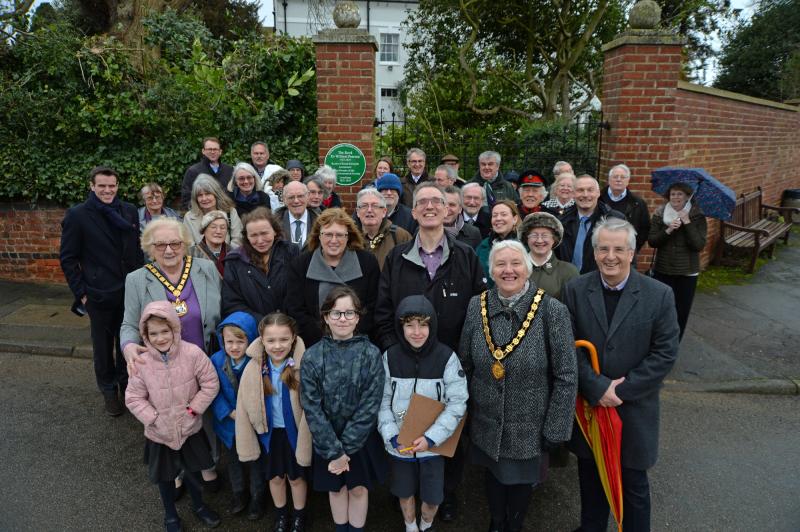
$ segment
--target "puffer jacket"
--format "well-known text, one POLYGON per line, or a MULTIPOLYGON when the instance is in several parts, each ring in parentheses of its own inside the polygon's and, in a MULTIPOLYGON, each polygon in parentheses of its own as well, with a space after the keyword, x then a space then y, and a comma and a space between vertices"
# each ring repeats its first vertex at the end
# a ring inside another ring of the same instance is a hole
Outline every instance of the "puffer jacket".
MULTIPOLYGON (((220 391, 211 406, 214 417, 214 431, 228 449, 233 447, 235 432, 235 422, 229 415, 236 410, 237 396, 242 373, 250 362, 250 357, 245 354, 245 359, 244 365, 238 372, 233 369, 230 358, 223 348, 212 355, 211 360, 217 374, 220 384, 220 391)), ((222 321, 217 327, 216 331, 220 347, 224 345, 222 331, 227 326, 235 326, 245 332, 248 340, 248 345, 258 338, 257 323, 251 315, 245 312, 234 312, 222 321)))
POLYGON ((346 340, 335 340, 327 335, 305 352, 301 376, 301 402, 312 435, 314 451, 326 460, 336 459, 344 453, 352 455, 363 447, 369 435, 376 427, 378 411, 380 407, 385 375, 380 352, 365 336, 359 335, 346 340))
POLYGON ((700 270, 700 253, 706 245, 707 233, 707 219, 696 205, 692 205, 688 215, 691 223, 683 225, 671 233, 666 232, 667 226, 663 221, 664 204, 656 209, 652 218, 648 239, 650 246, 656 249, 655 266, 655 272, 667 275, 688 275, 697 274, 700 270))
POLYGON ((433 424, 423 434, 436 445, 441 444, 452 435, 466 411, 468 395, 466 376, 454 351, 436 339, 437 319, 432 304, 422 295, 405 297, 398 306, 396 324, 399 343, 389 348, 383 355, 383 362, 386 375, 378 421, 378 427, 388 453, 394 457, 405 459, 424 458, 438 455, 429 451, 415 454, 413 458, 406 454, 400 454, 393 445, 392 439, 399 434, 411 397, 415 393, 445 403, 445 408, 433 424), (403 334, 402 318, 409 315, 430 316, 428 340, 418 350, 412 347, 403 334))
POLYGON ((201 349, 190 343, 181 340, 180 321, 171 303, 166 301, 156 301, 147 305, 143 311, 139 324, 140 333, 147 348, 148 362, 139 366, 138 374, 130 377, 126 392, 125 404, 133 415, 143 423, 145 437, 154 442, 163 444, 174 450, 180 449, 187 438, 202 428, 202 413, 207 409, 218 392, 219 386, 217 375, 209 359, 201 349), (144 327, 147 320, 154 316, 166 319, 173 334, 173 345, 166 353, 166 360, 149 342, 144 327), (197 415, 188 414, 187 406, 197 415))

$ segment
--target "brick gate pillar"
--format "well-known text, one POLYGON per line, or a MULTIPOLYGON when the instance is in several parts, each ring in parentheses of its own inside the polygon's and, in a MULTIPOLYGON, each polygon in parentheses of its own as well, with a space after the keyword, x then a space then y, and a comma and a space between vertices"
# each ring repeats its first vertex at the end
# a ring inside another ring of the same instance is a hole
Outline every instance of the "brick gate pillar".
MULTIPOLYGON (((358 147, 365 155, 368 174, 374 162, 375 76, 376 52, 378 48, 377 41, 367 30, 338 28, 322 31, 313 38, 316 54, 317 104, 317 115, 320 165, 331 147, 339 143, 350 143, 358 147)), ((363 186, 363 181, 351 186, 337 186, 337 192, 350 213, 355 207, 355 194, 363 186)))
MULTIPOLYGON (((609 168, 622 162, 630 167, 632 175, 629 188, 644 198, 652 210, 663 201, 650 191, 650 174, 653 169, 668 165, 674 156, 676 113, 675 105, 676 93, 681 74, 682 48, 686 38, 658 30, 628 30, 603 46, 604 58, 602 94, 603 119, 608 122, 610 129, 604 133, 597 176, 602 184, 606 184, 609 168)), ((650 263, 651 251, 646 247, 640 257, 639 266, 643 268, 650 263)))

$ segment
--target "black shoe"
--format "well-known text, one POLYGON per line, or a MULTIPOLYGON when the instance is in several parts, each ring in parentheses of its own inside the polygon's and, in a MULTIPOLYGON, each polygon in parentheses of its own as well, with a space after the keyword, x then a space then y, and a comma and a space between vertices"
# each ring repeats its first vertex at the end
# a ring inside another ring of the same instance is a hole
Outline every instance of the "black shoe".
POLYGON ((182 532, 182 525, 180 517, 174 517, 176 518, 165 519, 164 524, 165 532, 182 532))
POLYGON ((457 520, 457 501, 454 499, 446 499, 442 504, 439 509, 438 515, 443 522, 451 522, 457 520))
POLYGON ((229 514, 235 515, 241 513, 247 506, 247 500, 245 494, 240 492, 233 492, 229 509, 229 514))
POLYGON ((305 523, 305 518, 302 514, 293 516, 290 532, 304 532, 306 524, 305 523))
POLYGON ((218 514, 212 510, 206 505, 205 505, 197 509, 192 509, 193 512, 198 519, 203 522, 204 525, 209 528, 215 528, 221 524, 221 520, 218 514))
POLYGON ((251 499, 248 508, 247 519, 252 521, 256 521, 262 519, 264 515, 265 498, 263 494, 258 494, 251 499))
POLYGON ((115 392, 113 393, 104 395, 105 408, 106 412, 109 416, 116 417, 121 416, 124 412, 124 407, 117 396, 115 392))
POLYGON ((493 520, 492 520, 490 524, 490 526, 488 530, 490 532, 504 532, 504 524, 502 523, 498 523, 493 520))
POLYGON ((221 489, 221 483, 218 475, 217 477, 211 480, 203 480, 202 483, 203 489, 209 493, 213 494, 218 493, 221 489))
POLYGON ((289 532, 289 518, 287 514, 283 514, 277 516, 274 522, 273 528, 273 532, 289 532))
POLYGON ((184 495, 186 491, 186 486, 185 482, 182 482, 180 486, 175 487, 174 498, 175 502, 178 502, 184 495))

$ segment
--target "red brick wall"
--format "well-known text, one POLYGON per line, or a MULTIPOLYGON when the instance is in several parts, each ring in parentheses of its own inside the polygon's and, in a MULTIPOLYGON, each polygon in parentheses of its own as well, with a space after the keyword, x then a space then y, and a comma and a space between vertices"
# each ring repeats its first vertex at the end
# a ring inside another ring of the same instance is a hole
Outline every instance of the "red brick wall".
POLYGON ((37 282, 65 283, 58 258, 61 232, 60 223, 63 219, 65 208, 47 207, 32 209, 26 204, 1 204, 0 209, 0 278, 7 280, 15 280, 37 282))
MULTIPOLYGON (((682 48, 676 37, 667 34, 654 39, 626 38, 606 46, 602 98, 604 118, 610 125, 610 130, 604 134, 599 174, 600 181, 604 184, 609 170, 615 164, 626 163, 632 170, 630 188, 645 197, 651 211, 665 200, 650 191, 650 172, 662 166, 702 167, 734 190, 738 195, 762 186, 767 202, 778 203, 783 189, 800 187, 800 144, 795 136, 800 127, 800 112, 691 90, 694 86, 680 81, 682 48)), ((709 242, 702 256, 704 267, 711 259, 719 232, 719 222, 709 219, 709 242)), ((640 256, 639 269, 647 268, 653 253, 646 246, 640 256)))
MULTIPOLYGON (((318 104, 318 118, 319 158, 321 165, 330 148, 339 143, 352 143, 361 149, 366 158, 367 175, 372 166, 374 157, 375 81, 375 46, 371 43, 342 43, 316 42, 316 68, 318 104)), ((353 186, 340 186, 336 189, 346 209, 351 212, 355 205, 355 195, 362 186, 361 182, 353 186)))

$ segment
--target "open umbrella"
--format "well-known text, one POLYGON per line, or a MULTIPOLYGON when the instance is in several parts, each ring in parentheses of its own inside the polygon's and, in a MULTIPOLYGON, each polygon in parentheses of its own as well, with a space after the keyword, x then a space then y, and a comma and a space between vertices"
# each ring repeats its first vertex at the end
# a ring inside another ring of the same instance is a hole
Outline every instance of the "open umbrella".
POLYGON ((651 174, 651 186, 653 191, 659 194, 665 194, 674 183, 687 183, 694 191, 691 201, 698 206, 705 216, 727 221, 731 219, 736 200, 736 195, 731 189, 717 180, 701 168, 681 168, 665 167, 654 170, 651 174))
MULTIPOLYGON (((601 482, 619 531, 622 532, 623 510, 621 460, 622 422, 614 407, 592 406, 579 394, 576 399, 576 418, 581 431, 593 453, 601 482)), ((599 375, 600 371, 596 348, 592 343, 586 340, 576 340, 575 347, 584 347, 588 351, 593 370, 599 375)))

